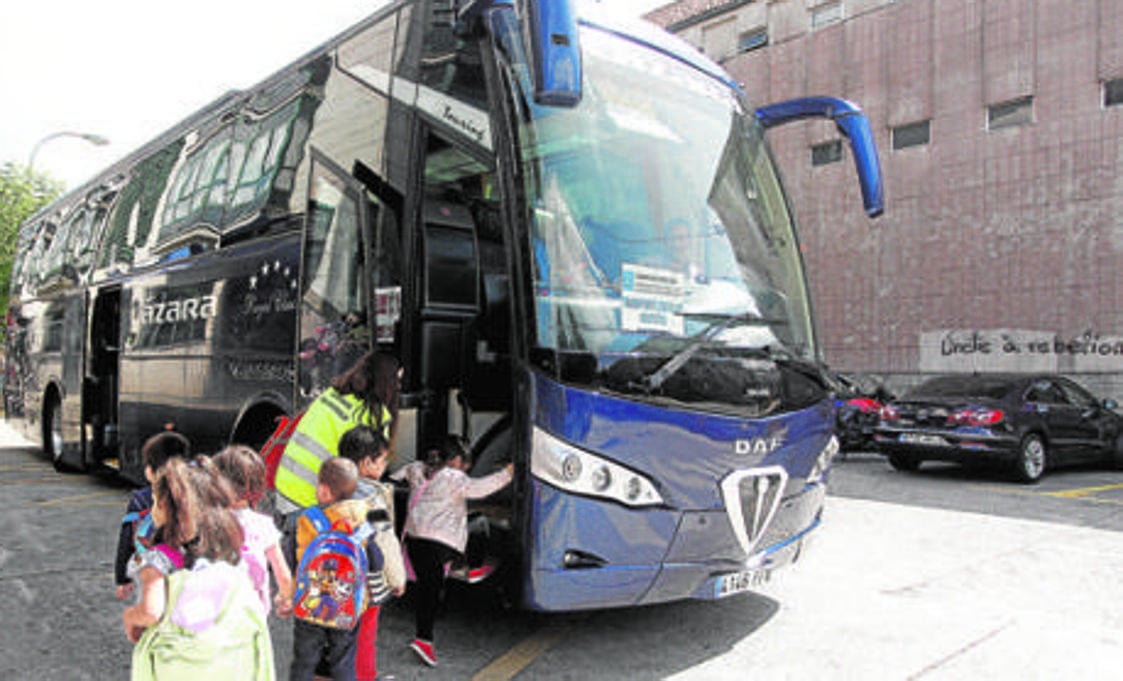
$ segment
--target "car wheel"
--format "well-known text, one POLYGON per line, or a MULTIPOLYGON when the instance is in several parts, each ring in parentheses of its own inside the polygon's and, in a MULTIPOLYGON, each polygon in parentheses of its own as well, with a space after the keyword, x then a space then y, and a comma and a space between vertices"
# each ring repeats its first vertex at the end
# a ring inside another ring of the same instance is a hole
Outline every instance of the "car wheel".
POLYGON ((1027 434, 1022 441, 1012 471, 1017 480, 1024 483, 1033 483, 1038 482, 1046 469, 1047 455, 1045 443, 1039 435, 1033 434, 1027 434))
POLYGON ((915 471, 919 468, 921 461, 912 456, 901 454, 889 454, 888 459, 889 463, 895 470, 909 472, 915 471))
POLYGON ((62 416, 61 403, 57 395, 51 395, 47 400, 44 410, 43 423, 43 453, 52 463, 56 470, 64 470, 65 466, 62 455, 63 449, 62 416))

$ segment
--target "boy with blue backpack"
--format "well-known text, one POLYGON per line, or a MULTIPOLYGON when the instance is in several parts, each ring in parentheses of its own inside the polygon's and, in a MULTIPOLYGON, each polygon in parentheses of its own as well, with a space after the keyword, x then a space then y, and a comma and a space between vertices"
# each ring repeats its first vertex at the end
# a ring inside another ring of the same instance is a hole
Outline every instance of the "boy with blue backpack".
POLYGON ((351 500, 359 481, 358 468, 352 460, 333 456, 322 465, 317 476, 316 494, 317 504, 300 512, 285 539, 285 554, 295 573, 293 656, 290 679, 294 681, 311 681, 322 658, 334 681, 354 681, 359 621, 367 605, 367 578, 371 571, 382 571, 383 559, 374 536, 374 530, 366 519, 368 506, 364 500, 351 500))

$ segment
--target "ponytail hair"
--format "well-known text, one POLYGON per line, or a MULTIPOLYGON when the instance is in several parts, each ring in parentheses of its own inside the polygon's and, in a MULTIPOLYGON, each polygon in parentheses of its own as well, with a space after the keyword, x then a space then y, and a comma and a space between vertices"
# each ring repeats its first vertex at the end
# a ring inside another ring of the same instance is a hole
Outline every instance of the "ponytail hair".
POLYGON ((201 455, 194 458, 188 470, 199 501, 196 523, 197 534, 194 543, 188 547, 191 560, 202 557, 214 561, 223 560, 235 566, 241 560, 241 548, 244 542, 243 530, 232 509, 237 499, 237 495, 232 485, 220 471, 210 457, 201 455))
POLYGON ((163 524, 160 528, 164 542, 183 552, 186 566, 191 567, 196 559, 223 560, 235 565, 240 561, 243 533, 235 515, 230 508, 235 498, 233 490, 208 457, 198 456, 189 463, 178 457, 169 458, 152 487, 155 500, 162 505, 163 524))
POLYGON ((460 435, 449 434, 443 439, 439 446, 428 448, 425 460, 425 477, 430 478, 456 458, 460 457, 465 464, 470 464, 471 456, 465 441, 460 435))
POLYGON ((172 457, 164 464, 153 485, 154 503, 160 504, 163 515, 163 524, 159 527, 164 542, 181 551, 197 537, 198 496, 190 478, 188 463, 180 457, 172 457))

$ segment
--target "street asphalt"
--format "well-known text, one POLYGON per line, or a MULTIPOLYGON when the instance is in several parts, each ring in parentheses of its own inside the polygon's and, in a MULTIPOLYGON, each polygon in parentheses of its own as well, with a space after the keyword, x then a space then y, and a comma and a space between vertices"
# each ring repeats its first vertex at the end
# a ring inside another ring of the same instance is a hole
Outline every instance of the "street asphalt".
MULTIPOLYGON (((387 613, 383 660, 400 678, 547 679, 652 678, 695 681, 759 679, 951 680, 1006 679, 1123 679, 1123 532, 831 496, 824 520, 800 561, 774 575, 757 596, 736 597, 717 603, 676 605, 594 614, 531 635, 517 616, 503 626, 458 634, 464 645, 438 670, 422 669, 403 651, 411 620, 405 610, 387 613)), ((25 660, 5 678, 33 678, 31 670, 73 669, 65 659, 87 655, 106 645, 72 640, 72 653, 26 649, 43 634, 19 635, 5 654, 25 660), (44 655, 41 666, 26 661, 28 655, 44 655)), ((0 585, 15 600, 29 582, 6 548, 25 543, 9 523, 0 541, 0 585)), ((4 488, 5 502, 52 504, 46 493, 60 484, 38 472, 50 464, 9 457, 47 501, 28 502, 15 487, 4 488)), ((103 514, 115 515, 126 492, 102 486, 74 498, 107 503, 103 514)), ((116 628, 116 604, 106 624, 113 655, 127 666, 127 647, 116 628)), ((0 421, 0 449, 29 445, 0 421)), ((288 640, 278 626, 278 667, 285 676, 288 640)), ((98 592, 108 591, 108 567, 103 559, 96 567, 98 592)), ((100 678, 100 660, 87 658, 88 678, 100 678)))

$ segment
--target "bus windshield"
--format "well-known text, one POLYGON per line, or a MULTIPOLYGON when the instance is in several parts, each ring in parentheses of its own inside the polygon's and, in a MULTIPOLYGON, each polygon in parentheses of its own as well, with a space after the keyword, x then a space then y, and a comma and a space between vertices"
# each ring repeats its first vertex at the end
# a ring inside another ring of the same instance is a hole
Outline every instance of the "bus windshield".
POLYGON ((779 350, 792 357, 817 358, 803 266, 792 220, 759 125, 739 93, 687 64, 615 35, 584 25, 581 32, 584 78, 582 101, 573 109, 538 107, 524 100, 519 133, 531 207, 538 346, 556 351, 590 353, 604 361, 613 354, 675 354, 704 336, 708 346, 724 352, 779 350))

